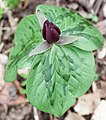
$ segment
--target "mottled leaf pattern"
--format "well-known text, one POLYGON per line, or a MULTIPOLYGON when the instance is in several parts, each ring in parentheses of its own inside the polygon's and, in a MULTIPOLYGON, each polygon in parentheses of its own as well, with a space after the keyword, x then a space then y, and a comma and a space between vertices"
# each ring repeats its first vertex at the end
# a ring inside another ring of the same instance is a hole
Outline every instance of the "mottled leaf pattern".
POLYGON ((26 17, 20 22, 16 31, 15 38, 15 45, 12 49, 10 53, 9 60, 6 70, 5 81, 11 82, 15 80, 17 76, 17 69, 23 68, 30 67, 31 69, 27 79, 26 86, 26 94, 29 101, 32 105, 45 112, 50 113, 58 117, 64 114, 75 102, 77 98, 85 93, 90 87, 95 76, 95 64, 93 55, 92 51, 102 46, 104 41, 102 36, 100 32, 93 25, 78 14, 66 8, 46 5, 38 5, 37 10, 36 8, 37 15, 30 15, 26 17), (42 36, 42 27, 45 20, 52 22, 61 30, 61 33, 59 41, 51 44, 47 44, 44 40, 42 36))
MULTIPOLYGON (((78 37, 80 38, 78 39, 77 40, 77 41, 73 43, 73 47, 74 46, 87 51, 92 51, 103 46, 103 37, 99 31, 88 21, 81 16, 77 13, 73 11, 66 8, 59 7, 53 6, 43 5, 39 5, 37 8, 37 12, 38 10, 40 11, 45 15, 47 19, 55 24, 60 28, 62 32, 61 36, 66 36, 66 37, 68 36, 70 40, 73 35, 74 35, 78 37)), ((67 39, 66 40, 67 42, 67 39)))
POLYGON ((6 70, 5 81, 6 81, 10 82, 15 80, 16 78, 17 70, 20 68, 30 67, 33 61, 34 57, 29 57, 29 53, 35 48, 38 43, 42 42, 41 29, 38 23, 37 17, 34 15, 30 15, 26 17, 20 22, 16 31, 14 41, 15 41, 15 45, 12 49, 10 53, 9 60, 6 70))
POLYGON ((85 93, 88 88, 89 88, 91 84, 94 79, 95 71, 95 67, 94 60, 93 56, 91 52, 81 51, 83 50, 76 49, 73 47, 72 46, 70 47, 59 46, 53 45, 51 49, 47 52, 41 55, 41 59, 36 63, 37 60, 36 60, 39 55, 35 57, 35 59, 33 63, 32 68, 30 72, 28 77, 27 88, 27 96, 29 100, 34 106, 43 111, 46 112, 53 114, 58 117, 59 117, 74 103, 76 99, 84 93, 85 93))

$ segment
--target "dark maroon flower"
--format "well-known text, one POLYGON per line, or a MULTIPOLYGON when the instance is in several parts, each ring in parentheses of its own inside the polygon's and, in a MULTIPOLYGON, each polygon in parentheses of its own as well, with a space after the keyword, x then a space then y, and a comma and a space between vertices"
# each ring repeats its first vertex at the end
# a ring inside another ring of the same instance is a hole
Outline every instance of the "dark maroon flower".
POLYGON ((61 33, 59 28, 51 22, 50 23, 47 19, 44 23, 42 33, 44 39, 50 44, 59 40, 59 37, 60 33, 61 33))

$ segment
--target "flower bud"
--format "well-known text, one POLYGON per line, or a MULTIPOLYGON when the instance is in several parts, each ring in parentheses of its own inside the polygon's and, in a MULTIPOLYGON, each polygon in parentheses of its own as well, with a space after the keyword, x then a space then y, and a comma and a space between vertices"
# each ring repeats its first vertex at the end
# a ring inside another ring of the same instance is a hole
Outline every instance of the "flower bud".
POLYGON ((44 23, 42 33, 44 39, 50 44, 54 42, 56 42, 60 39, 59 38, 60 33, 61 33, 59 28, 51 22, 50 23, 47 19, 44 23))

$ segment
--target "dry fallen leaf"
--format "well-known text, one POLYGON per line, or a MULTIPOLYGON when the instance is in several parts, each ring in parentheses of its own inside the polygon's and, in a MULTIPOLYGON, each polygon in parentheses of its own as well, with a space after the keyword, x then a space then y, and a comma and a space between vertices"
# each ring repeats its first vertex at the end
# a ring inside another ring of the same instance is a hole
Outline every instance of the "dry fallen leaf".
POLYGON ((76 113, 75 113, 69 111, 67 116, 66 116, 64 120, 85 120, 85 118, 81 116, 76 113))
POLYGON ((58 119, 57 119, 54 115, 54 120, 60 120, 58 119))
POLYGON ((25 74, 23 75, 28 75, 28 74, 30 70, 30 68, 28 66, 27 68, 21 69, 18 70, 18 74, 20 75, 25 74))
POLYGON ((13 83, 5 83, 5 87, 3 89, 0 93, 0 104, 4 104, 13 105, 24 103, 25 103, 28 101, 24 98, 25 97, 20 95, 20 96, 17 95, 17 91, 13 83))
POLYGON ((88 115, 94 112, 95 108, 97 107, 100 102, 100 99, 97 94, 89 93, 91 94, 86 94, 82 96, 79 98, 77 103, 75 107, 74 108, 74 109, 78 114, 83 115, 88 115))
POLYGON ((18 18, 14 18, 12 14, 12 11, 10 10, 6 10, 6 13, 8 17, 9 23, 9 25, 7 26, 2 27, 2 30, 0 31, 5 31, 3 34, 3 38, 1 39, 8 40, 11 35, 13 35, 16 30, 16 29, 18 22, 19 19, 18 18))
POLYGON ((101 21, 96 24, 96 26, 103 35, 105 35, 106 33, 106 19, 102 21, 101 21))
POLYGON ((93 10, 96 15, 97 15, 99 11, 102 4, 103 0, 95 0, 95 2, 93 6, 93 10))
POLYGON ((0 55, 0 64, 6 65, 8 61, 8 59, 7 55, 1 54, 0 55))
POLYGON ((16 28, 18 22, 18 18, 13 18, 12 11, 10 10, 8 10, 7 13, 10 25, 10 28, 11 26, 14 31, 16 30, 16 28))
POLYGON ((6 55, 2 54, 0 54, 0 92, 4 87, 5 85, 4 80, 5 68, 6 63, 7 65, 8 57, 6 55))
POLYGON ((53 0, 46 0, 45 3, 46 4, 50 4, 55 5, 57 3, 53 0))
POLYGON ((71 3, 66 6, 71 9, 75 10, 80 6, 76 3, 71 3))
POLYGON ((97 93, 100 98, 106 98, 106 81, 100 81, 96 84, 97 83, 93 82, 92 87, 92 88, 93 91, 96 95, 97 93))
POLYGON ((5 67, 4 65, 0 64, 0 91, 4 88, 5 82, 4 84, 4 79, 5 67))
POLYGON ((103 59, 106 55, 106 46, 104 47, 100 50, 98 52, 98 59, 103 59))
POLYGON ((4 80, 5 66, 7 64, 8 58, 6 55, 2 54, 0 54, 0 104, 6 104, 10 105, 19 104, 27 102, 24 97, 20 95, 20 96, 17 95, 17 91, 16 88, 13 83, 5 83, 4 80))
POLYGON ((93 6, 95 2, 95 0, 89 0, 91 6, 93 6))
POLYGON ((103 14, 105 18, 106 16, 106 2, 103 7, 103 14))
POLYGON ((91 120, 106 120, 106 101, 104 100, 102 100, 97 108, 96 108, 92 117, 91 120))
POLYGON ((85 18, 88 18, 88 13, 86 11, 82 10, 78 11, 79 14, 85 18))

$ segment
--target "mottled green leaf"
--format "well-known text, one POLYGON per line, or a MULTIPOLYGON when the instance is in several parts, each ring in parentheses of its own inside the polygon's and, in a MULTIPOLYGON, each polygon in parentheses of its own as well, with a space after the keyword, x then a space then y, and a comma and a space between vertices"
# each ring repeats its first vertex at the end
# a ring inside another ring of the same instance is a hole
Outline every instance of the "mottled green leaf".
POLYGON ((69 38, 71 41, 72 36, 77 36, 77 41, 75 41, 72 43, 73 45, 74 46, 87 51, 92 51, 97 49, 103 46, 104 41, 103 37, 99 31, 98 31, 96 27, 95 27, 88 21, 82 17, 82 16, 75 12, 66 8, 53 6, 47 5, 45 5, 41 4, 43 5, 38 5, 37 10, 35 11, 40 11, 40 13, 43 13, 47 19, 57 25, 60 29, 62 33, 61 34, 62 37, 68 37, 65 40, 67 44, 67 39, 68 39, 68 44, 69 42, 69 38))
POLYGON ((26 85, 26 94, 28 98, 32 105, 45 112, 50 113, 58 117, 59 117, 65 113, 68 108, 74 104, 77 98, 85 93, 90 87, 95 76, 95 65, 94 58, 92 52, 103 45, 103 38, 100 32, 89 22, 77 13, 66 8, 47 5, 42 4, 37 7, 36 11, 37 15, 30 15, 24 18, 19 24, 15 34, 15 45, 12 49, 10 53, 9 60, 6 70, 5 80, 10 82, 15 80, 17 75, 17 70, 21 68, 31 67, 30 73, 28 74, 28 78, 24 85, 26 85), (54 23, 56 26, 60 28, 61 32, 60 39, 56 42, 51 44, 47 44, 42 37, 42 32, 43 24, 46 19, 54 23))
POLYGON ((36 56, 31 69, 30 73, 29 73, 26 87, 27 91, 27 96, 32 105, 33 105, 42 111, 47 112, 53 114, 58 117, 59 117, 68 109, 69 109, 71 105, 73 105, 76 99, 77 98, 86 92, 92 83, 94 79, 95 73, 95 67, 94 60, 93 56, 91 52, 83 51, 73 47, 59 46, 53 45, 51 49, 43 54, 42 53, 41 58, 37 64, 36 60, 39 55, 36 56))
POLYGON ((6 81, 10 82, 15 80, 16 78, 17 70, 20 68, 30 67, 33 61, 34 57, 29 57, 30 52, 41 42, 42 42, 41 29, 36 16, 34 15, 30 15, 26 17, 19 23, 19 24, 16 31, 14 41, 15 41, 15 45, 12 49, 10 53, 9 60, 8 64, 6 68, 5 81, 6 81))

